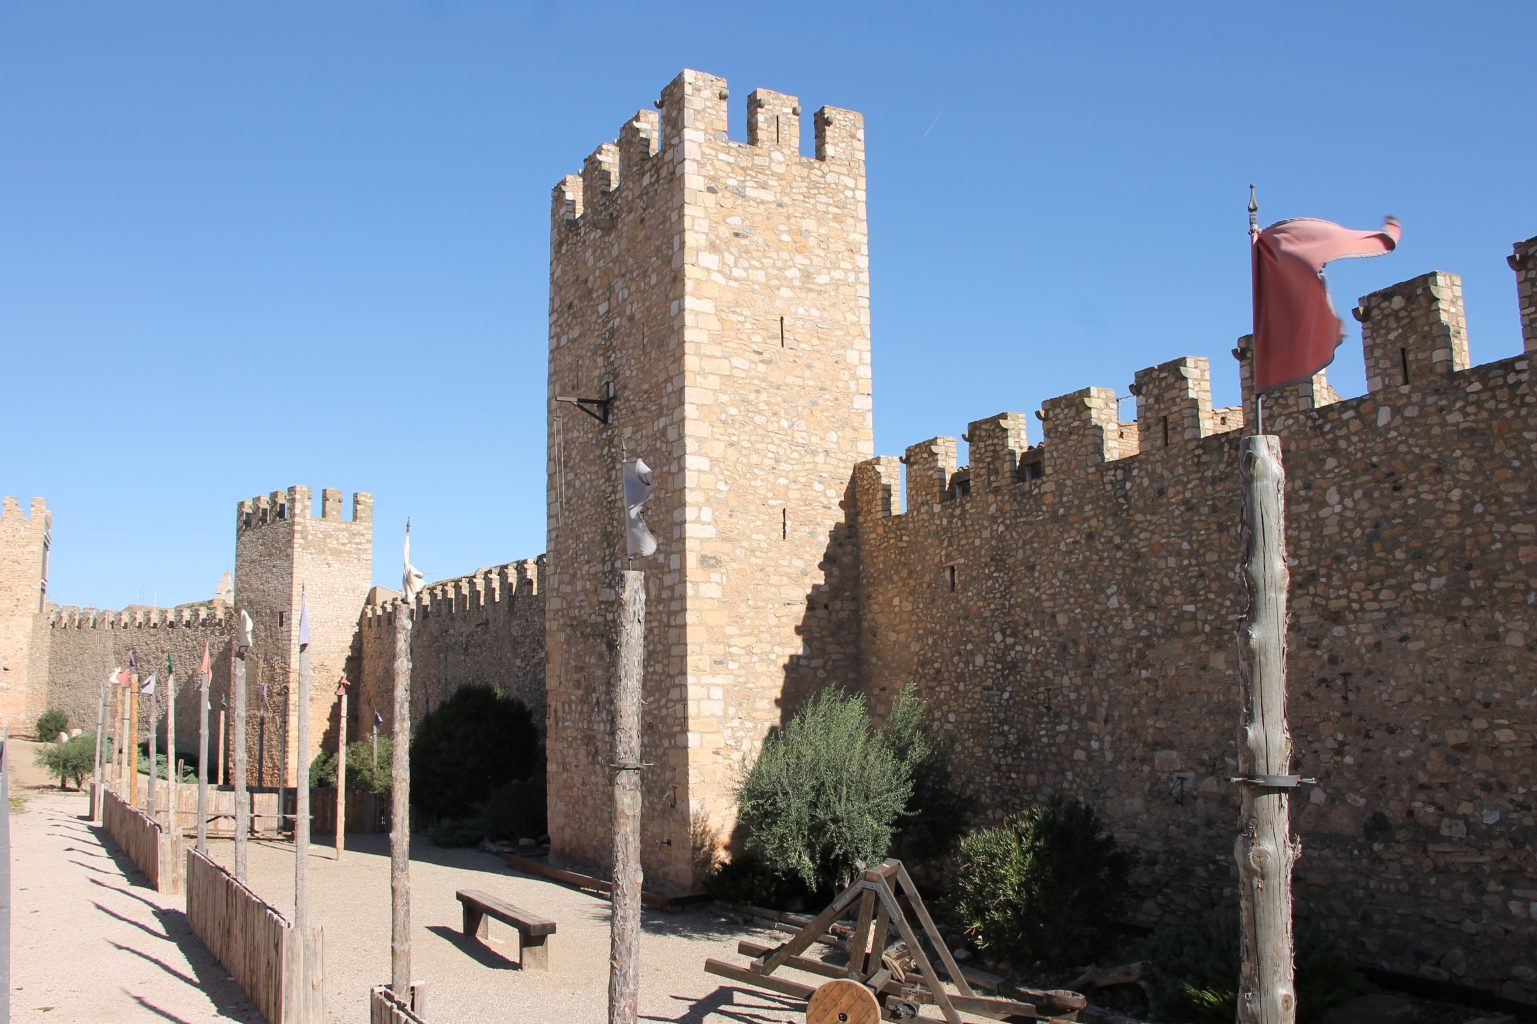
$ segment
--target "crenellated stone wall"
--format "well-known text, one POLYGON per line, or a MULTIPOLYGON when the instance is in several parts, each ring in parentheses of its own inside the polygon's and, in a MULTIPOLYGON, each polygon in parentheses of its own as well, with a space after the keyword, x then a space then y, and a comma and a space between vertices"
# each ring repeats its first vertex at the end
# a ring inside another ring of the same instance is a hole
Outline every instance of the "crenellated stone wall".
MULTIPOLYGON (((1470 369, 1457 278, 1437 272, 1364 297, 1359 310, 1373 391, 1343 402, 1319 378, 1265 399, 1266 430, 1280 432, 1287 469, 1288 555, 1291 562, 1290 713, 1300 774, 1320 781, 1297 792, 1293 818, 1305 852, 1295 874, 1298 917, 1324 922, 1360 961, 1427 977, 1458 980, 1529 1001, 1537 996, 1537 812, 1537 589, 1537 396, 1529 354, 1470 369)), ((956 467, 955 441, 941 437, 856 467, 853 494, 861 592, 863 686, 878 709, 906 682, 917 683, 962 751, 956 768, 992 820, 1056 793, 1079 797, 1098 807, 1117 836, 1137 849, 1144 919, 1172 918, 1236 899, 1233 849, 1239 680, 1235 644, 1240 616, 1237 452, 1240 416, 1211 408, 1206 360, 1188 356, 1135 374, 1137 451, 1117 447, 1113 391, 1091 388, 1044 403, 1044 443, 1029 449, 1018 413, 970 424, 972 467, 956 467)))

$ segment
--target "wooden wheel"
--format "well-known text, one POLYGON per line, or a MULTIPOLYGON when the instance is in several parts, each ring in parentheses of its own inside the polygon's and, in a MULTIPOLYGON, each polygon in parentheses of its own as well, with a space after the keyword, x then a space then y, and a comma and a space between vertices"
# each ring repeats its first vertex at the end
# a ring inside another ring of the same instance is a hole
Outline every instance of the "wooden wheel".
POLYGON ((807 1024, 880 1024, 881 1018, 880 1007, 873 992, 861 983, 851 980, 839 979, 827 982, 816 989, 808 1000, 807 1015, 807 1024))

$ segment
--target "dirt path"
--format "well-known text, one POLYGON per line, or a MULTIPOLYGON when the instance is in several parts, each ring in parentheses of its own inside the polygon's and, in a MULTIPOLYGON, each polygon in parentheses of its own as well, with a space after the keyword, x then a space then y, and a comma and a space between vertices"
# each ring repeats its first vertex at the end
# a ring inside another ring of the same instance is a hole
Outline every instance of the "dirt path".
MULTIPOLYGON (((32 767, 32 744, 12 741, 12 794, 25 798, 25 809, 11 816, 13 908, 12 1021, 57 1023, 261 1021, 260 1015, 185 925, 183 896, 159 896, 99 828, 84 819, 86 797, 58 791, 32 767)), ((422 838, 413 844, 412 885, 413 976, 428 983, 427 1019, 434 1024, 568 1024, 606 1020, 609 912, 605 901, 544 881, 512 874, 499 859, 478 851, 441 849, 422 838), (548 972, 523 971, 517 963, 515 934, 493 921, 490 945, 464 939, 455 890, 475 887, 556 920, 548 972)), ((683 1024, 786 1024, 804 1021, 804 1004, 765 992, 740 988, 703 972, 707 956, 737 961, 736 942, 748 936, 771 942, 772 934, 743 928, 709 908, 677 913, 645 912, 640 1005, 642 1020, 683 1024)), ((354 835, 340 864, 329 845, 313 850, 309 871, 313 918, 323 927, 327 1018, 334 1022, 366 1022, 368 988, 389 978, 388 838, 354 835)), ((250 847, 251 885, 285 914, 292 912, 293 848, 287 843, 253 842, 250 847)), ((211 853, 223 864, 232 862, 232 843, 211 842, 211 853)))
POLYGON ((16 1023, 97 1024, 107 1021, 145 1022, 262 1021, 240 990, 187 929, 180 895, 163 897, 147 886, 144 876, 112 846, 102 830, 85 819, 86 797, 78 792, 61 792, 32 767, 33 744, 13 740, 7 743, 12 772, 11 796, 23 798, 24 808, 11 816, 12 878, 11 1014, 16 1023))

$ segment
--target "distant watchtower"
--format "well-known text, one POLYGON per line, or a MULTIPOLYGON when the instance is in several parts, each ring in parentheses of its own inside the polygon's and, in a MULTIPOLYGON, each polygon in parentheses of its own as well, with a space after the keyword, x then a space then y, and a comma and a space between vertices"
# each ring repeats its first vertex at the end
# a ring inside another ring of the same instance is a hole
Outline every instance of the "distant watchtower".
POLYGON ((32 498, 29 513, 23 513, 17 498, 6 496, 0 509, 0 721, 13 733, 32 730, 35 717, 43 710, 47 681, 46 648, 36 653, 33 648, 34 626, 46 602, 51 515, 43 498, 32 498))
POLYGON ((624 453, 645 459, 657 475, 646 517, 661 546, 646 564, 648 609, 643 737, 647 886, 687 888, 730 825, 736 771, 787 712, 785 697, 830 682, 857 681, 857 631, 839 592, 840 502, 854 464, 872 455, 869 289, 863 125, 858 113, 824 106, 814 117, 815 156, 801 156, 801 107, 794 96, 759 89, 747 98, 747 143, 728 141, 726 80, 688 69, 666 86, 656 111, 641 111, 554 189, 551 246, 548 509, 549 567, 546 602, 550 830, 557 856, 598 865, 609 860, 608 692, 616 571, 624 566, 618 467, 624 453), (609 399, 587 413, 557 396, 609 399))
POLYGON ((335 684, 348 658, 371 583, 372 494, 354 493, 352 519, 344 519, 341 491, 323 489, 319 518, 313 514, 311 488, 298 485, 238 503, 236 529, 235 609, 246 609, 255 623, 255 645, 247 664, 250 718, 247 739, 253 783, 275 785, 282 776, 293 786, 299 709, 290 698, 298 679, 298 624, 302 586, 307 600, 312 628, 311 757, 318 753, 334 700, 335 684))

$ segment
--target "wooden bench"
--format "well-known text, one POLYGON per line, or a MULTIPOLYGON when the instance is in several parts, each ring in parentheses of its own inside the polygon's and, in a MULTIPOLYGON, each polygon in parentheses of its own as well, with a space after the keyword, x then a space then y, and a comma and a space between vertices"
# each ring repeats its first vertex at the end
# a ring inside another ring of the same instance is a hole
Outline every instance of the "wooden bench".
POLYGON ((463 906, 463 932, 466 937, 476 937, 483 941, 488 939, 487 917, 494 918, 516 928, 519 934, 519 960, 522 967, 529 970, 549 970, 547 936, 556 933, 556 922, 532 913, 477 890, 458 890, 455 897, 463 906))

